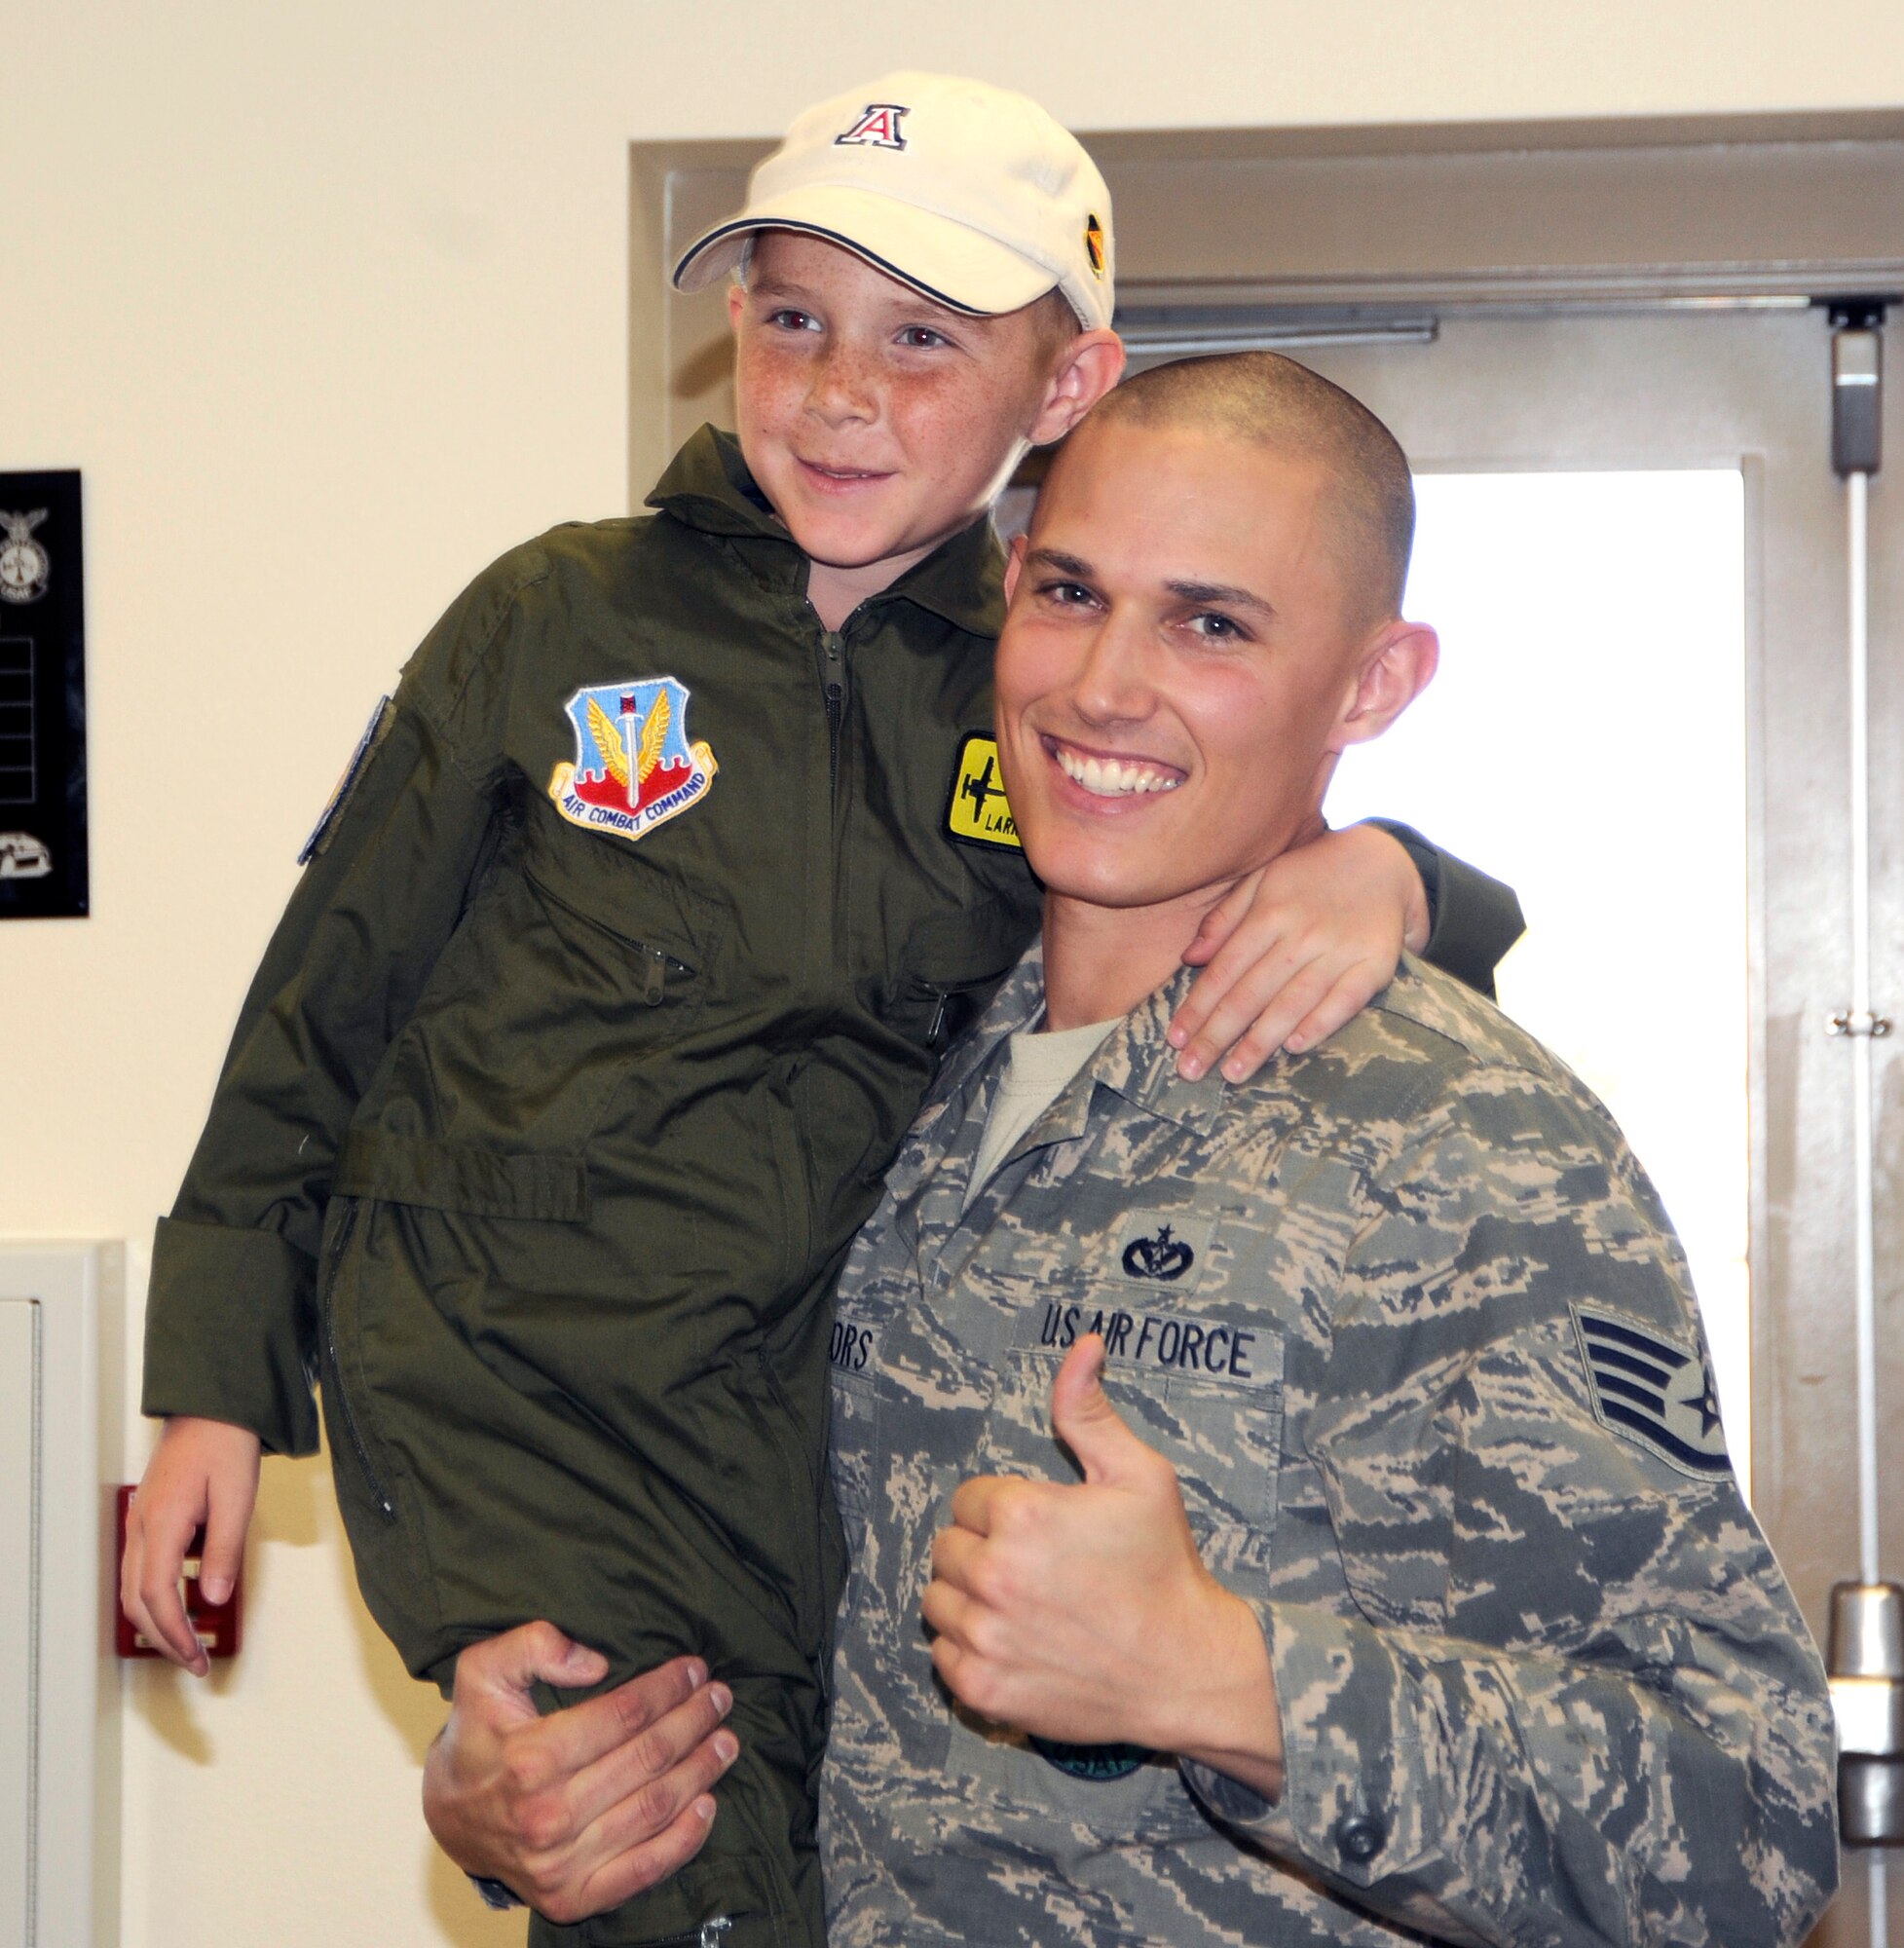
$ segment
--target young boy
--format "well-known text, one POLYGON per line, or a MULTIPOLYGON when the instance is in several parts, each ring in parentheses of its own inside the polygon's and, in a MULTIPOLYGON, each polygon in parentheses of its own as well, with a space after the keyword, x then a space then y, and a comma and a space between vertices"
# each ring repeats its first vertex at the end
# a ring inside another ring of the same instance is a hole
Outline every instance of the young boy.
POLYGON ((559 528, 485 572, 431 633, 371 729, 246 1002, 205 1137, 154 1255, 144 1409, 170 1417, 136 1508, 124 1580, 134 1621, 202 1668, 171 1589, 191 1526, 208 1518, 207 1574, 229 1575, 249 1511, 258 1453, 315 1447, 315 1373, 363 1596, 415 1673, 448 1687, 463 1647, 536 1617, 607 1653, 618 1676, 691 1651, 730 1687, 741 1750, 706 1851, 679 1878, 569 1937, 614 1944, 723 1935, 728 1947, 822 1940, 811 1808, 841 1546, 821 1484, 833 1278, 951 1033, 1030 937, 1038 908, 990 764, 990 649, 1001 616, 998 552, 985 511, 1027 445, 1060 438, 1117 379, 1107 194, 1083 150, 1029 102, 975 84, 906 74, 808 112, 754 178, 748 211, 695 244, 676 276, 688 287, 736 267, 738 442, 703 429, 675 460, 642 518, 559 528))

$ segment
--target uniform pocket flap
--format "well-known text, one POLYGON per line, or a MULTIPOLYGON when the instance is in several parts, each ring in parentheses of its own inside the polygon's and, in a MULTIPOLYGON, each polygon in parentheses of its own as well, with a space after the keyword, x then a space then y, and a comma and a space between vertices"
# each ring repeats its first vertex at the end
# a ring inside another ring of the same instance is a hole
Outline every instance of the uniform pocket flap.
POLYGON ((953 913, 933 915, 914 925, 904 944, 903 956, 906 969, 933 986, 952 987, 997 979, 1010 969, 1028 941, 1031 928, 1025 909, 997 896, 953 913))
POLYGON ((591 1215, 586 1160, 579 1156, 494 1151, 477 1146, 392 1136, 373 1129, 349 1134, 332 1180, 331 1192, 471 1215, 544 1221, 583 1221, 591 1215))
POLYGON ((554 902, 631 946, 658 950, 698 972, 707 969, 725 927, 721 908, 684 882, 678 863, 665 870, 624 840, 576 830, 539 805, 532 806, 525 841, 524 873, 537 888, 554 902))

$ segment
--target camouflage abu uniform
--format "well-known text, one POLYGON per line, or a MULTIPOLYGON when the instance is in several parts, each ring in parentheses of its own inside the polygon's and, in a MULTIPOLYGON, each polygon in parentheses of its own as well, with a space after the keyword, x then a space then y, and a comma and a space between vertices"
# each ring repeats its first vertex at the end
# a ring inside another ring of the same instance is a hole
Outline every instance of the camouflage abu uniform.
POLYGON ((1132 1013, 1023 1140, 962 1220, 958 1207, 1010 1033, 1034 1019, 1043 995, 1035 948, 937 1083, 848 1261, 834 1337, 834 1479, 856 1556, 842 1614, 821 1829, 833 1947, 1089 1943, 1656 1943, 1729 1948, 1799 1940, 1836 1885, 1828 1703, 1815 1650, 1727 1464, 1684 1262, 1655 1195, 1604 1110, 1564 1068, 1483 1003, 1411 960, 1374 1006, 1329 1042, 1239 1087, 1178 1079, 1163 1031, 1186 975, 1132 1013), (1282 1708, 1288 1783, 1278 1806, 1213 1773, 1120 1747, 1048 1749, 952 1711, 933 1681, 918 1603, 952 1485, 973 1473, 1069 1474, 1049 1433, 1049 1387, 1064 1345, 1095 1327, 1108 1335, 1107 1390, 1135 1430, 1175 1463, 1206 1560, 1262 1618, 1282 1708))

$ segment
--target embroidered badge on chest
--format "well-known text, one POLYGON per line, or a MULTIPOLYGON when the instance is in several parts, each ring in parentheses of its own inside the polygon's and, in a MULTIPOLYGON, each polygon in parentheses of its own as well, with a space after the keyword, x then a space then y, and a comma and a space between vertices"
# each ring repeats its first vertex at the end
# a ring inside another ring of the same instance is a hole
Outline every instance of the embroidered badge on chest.
POLYGON ((1050 1741, 1033 1735, 1028 1738, 1029 1746, 1050 1765, 1070 1777, 1093 1783, 1112 1782, 1126 1778, 1158 1754, 1146 1747, 1126 1743, 1085 1745, 1050 1741))
POLYGON ((1646 1447, 1682 1472, 1704 1478, 1731 1472, 1710 1362, 1626 1321, 1576 1305, 1574 1312, 1581 1349, 1587 1367, 1595 1414, 1602 1424, 1646 1447))
POLYGON ((960 843, 1019 850, 1023 849, 999 771, 996 741, 989 735, 968 733, 960 747, 946 815, 946 829, 950 837, 960 843))
POLYGON ((703 799, 719 768, 707 742, 690 743, 687 736, 688 689, 671 676, 586 687, 576 692, 565 707, 576 738, 576 759, 555 765, 547 792, 562 816, 580 826, 634 841, 703 799))
POLYGON ((1170 1214, 1152 1211, 1133 1214, 1124 1219, 1117 1243, 1113 1268, 1122 1279, 1139 1284, 1186 1289, 1196 1283, 1215 1230, 1214 1219, 1188 1212, 1170 1214))

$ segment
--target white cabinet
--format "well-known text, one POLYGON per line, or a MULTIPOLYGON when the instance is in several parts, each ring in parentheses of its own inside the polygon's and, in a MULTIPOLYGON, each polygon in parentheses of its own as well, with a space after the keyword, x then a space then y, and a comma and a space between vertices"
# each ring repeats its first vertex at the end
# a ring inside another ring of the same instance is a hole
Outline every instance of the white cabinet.
POLYGON ((101 1244, 0 1244, 0 1948, 110 1948, 117 1938, 118 1785, 118 1679, 111 1644, 112 1483, 101 1451, 118 1451, 121 1252, 101 1244))

